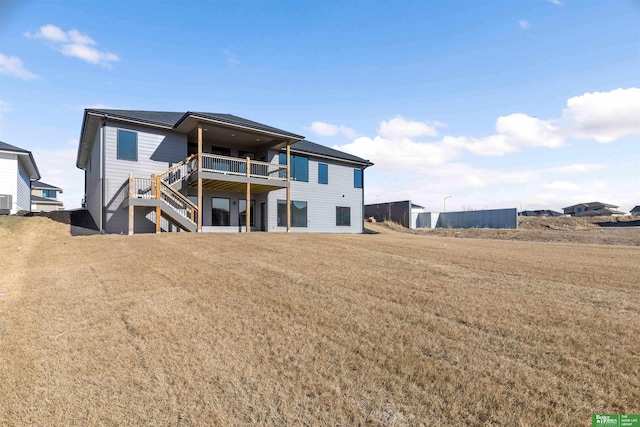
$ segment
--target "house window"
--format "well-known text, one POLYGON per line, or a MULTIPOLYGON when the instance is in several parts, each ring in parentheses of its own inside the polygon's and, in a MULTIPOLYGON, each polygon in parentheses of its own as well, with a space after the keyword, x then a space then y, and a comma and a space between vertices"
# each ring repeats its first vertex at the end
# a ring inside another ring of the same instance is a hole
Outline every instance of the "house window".
POLYGON ((354 188, 363 188, 363 170, 361 169, 355 169, 354 172, 354 188))
MULTIPOLYGON (((246 199, 240 199, 238 203, 238 207, 240 220, 240 225, 246 225, 246 199)), ((254 222, 255 214, 255 200, 250 200, 250 226, 253 227, 255 226, 255 220, 254 222)))
POLYGON ((323 163, 319 163, 318 166, 318 183, 321 184, 328 184, 328 165, 323 163))
POLYGON ((42 197, 56 199, 57 195, 57 191, 55 190, 42 190, 42 197))
MULTIPOLYGON (((291 180, 308 182, 308 158, 306 157, 294 155, 290 155, 290 168, 291 180)), ((279 161, 280 165, 286 165, 286 153, 279 153, 279 161)), ((281 172, 281 177, 286 177, 286 171, 283 176, 281 172)))
POLYGON ((227 198, 212 198, 212 226, 230 226, 230 200, 227 198))
MULTIPOLYGON (((307 201, 291 201, 291 227, 307 227, 307 201)), ((280 227, 286 227, 287 223, 286 218, 286 200, 278 200, 277 215, 277 225, 280 227)))
POLYGON ((117 135, 117 159, 133 161, 137 161, 137 133, 135 132, 124 130, 119 129, 117 135))
POLYGON ((350 226, 350 207, 336 207, 336 226, 350 226))

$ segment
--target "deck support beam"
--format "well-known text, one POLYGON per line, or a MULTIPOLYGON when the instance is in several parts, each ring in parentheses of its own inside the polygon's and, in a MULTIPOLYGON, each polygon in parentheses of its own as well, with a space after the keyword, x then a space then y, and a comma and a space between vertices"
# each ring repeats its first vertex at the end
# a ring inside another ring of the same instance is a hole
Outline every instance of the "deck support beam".
POLYGON ((197 231, 202 232, 203 203, 203 187, 202 189, 203 182, 201 177, 202 175, 202 157, 203 135, 203 129, 201 124, 199 122, 197 131, 198 147, 197 161, 198 179, 198 185, 197 183, 198 193, 197 197, 198 199, 198 204, 197 231))
MULTIPOLYGON (((251 186, 250 182, 246 182, 246 199, 245 222, 245 229, 246 233, 250 233, 251 223, 250 225, 251 211, 250 201, 251 191, 251 186)), ((251 174, 250 172, 251 162, 249 155, 246 158, 246 175, 249 179, 251 174)))
POLYGON ((161 212, 161 208, 158 206, 157 205, 155 209, 156 219, 156 227, 155 229, 156 233, 160 233, 161 231, 161 217, 162 219, 161 212))
POLYGON ((287 183, 289 184, 286 188, 286 226, 287 232, 290 232, 291 224, 291 201, 290 178, 290 142, 289 139, 286 143, 286 171, 287 183))

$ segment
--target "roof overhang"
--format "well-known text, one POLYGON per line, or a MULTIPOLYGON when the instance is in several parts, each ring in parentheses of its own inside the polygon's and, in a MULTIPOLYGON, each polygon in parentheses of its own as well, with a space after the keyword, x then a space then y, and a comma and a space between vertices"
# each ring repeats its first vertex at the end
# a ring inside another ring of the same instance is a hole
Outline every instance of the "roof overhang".
POLYGON ((122 115, 89 109, 85 109, 85 111, 78 150, 76 165, 79 169, 86 169, 89 157, 92 150, 96 134, 103 120, 112 120, 160 129, 171 130, 172 126, 151 121, 138 120, 122 115))
POLYGON ((301 154, 318 158, 321 158, 329 160, 342 162, 352 164, 364 166, 366 168, 375 164, 366 160, 362 161, 358 161, 340 158, 337 157, 324 155, 306 151, 302 150, 297 150, 291 147, 289 152, 296 154, 301 154))
POLYGON ((291 136, 294 134, 285 134, 258 128, 239 123, 234 122, 230 120, 217 119, 196 114, 198 113, 187 112, 176 124, 175 130, 182 133, 188 133, 200 124, 205 124, 239 130, 267 136, 276 139, 280 139, 296 141, 304 139, 304 137, 299 135, 291 136))

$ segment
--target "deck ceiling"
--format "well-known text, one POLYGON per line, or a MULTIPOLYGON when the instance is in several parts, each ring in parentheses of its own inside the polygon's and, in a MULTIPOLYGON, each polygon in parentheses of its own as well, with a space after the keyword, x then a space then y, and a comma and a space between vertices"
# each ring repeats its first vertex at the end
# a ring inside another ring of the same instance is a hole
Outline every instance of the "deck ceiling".
MULTIPOLYGON (((202 186, 203 190, 209 190, 233 192, 246 192, 246 183, 203 179, 203 184, 202 186)), ((276 186, 252 183, 250 189, 251 193, 263 193, 284 188, 281 186, 276 186)), ((197 188, 197 180, 193 180, 188 186, 190 188, 197 188)))

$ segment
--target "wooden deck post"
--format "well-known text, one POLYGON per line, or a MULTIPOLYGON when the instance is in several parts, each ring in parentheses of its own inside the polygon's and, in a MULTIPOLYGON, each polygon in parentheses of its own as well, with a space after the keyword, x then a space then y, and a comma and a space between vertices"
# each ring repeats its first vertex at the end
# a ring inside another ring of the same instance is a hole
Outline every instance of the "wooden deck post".
POLYGON ((156 214, 156 230, 155 228, 156 233, 160 233, 161 231, 161 210, 160 206, 156 206, 155 210, 156 214))
POLYGON ((134 204, 133 206, 132 201, 134 194, 134 180, 133 175, 134 174, 130 173, 129 178, 129 191, 128 198, 129 196, 128 216, 129 214, 128 223, 128 235, 134 235, 134 204))
MULTIPOLYGON (((251 225, 250 224, 250 215, 251 211, 250 202, 250 189, 251 185, 249 181, 247 181, 246 186, 246 201, 245 220, 245 224, 246 232, 249 233, 251 225)), ((246 158, 246 174, 247 178, 250 178, 250 169, 251 165, 249 155, 246 158)))
POLYGON ((286 188, 286 226, 287 232, 290 232, 291 224, 291 205, 290 174, 290 141, 287 141, 286 146, 286 171, 287 183, 289 184, 286 188))
POLYGON ((197 231, 200 232, 202 231, 203 203, 202 174, 202 156, 203 134, 203 129, 201 124, 198 124, 197 138, 198 140, 198 155, 197 159, 198 181, 197 185, 198 191, 198 204, 197 231))

